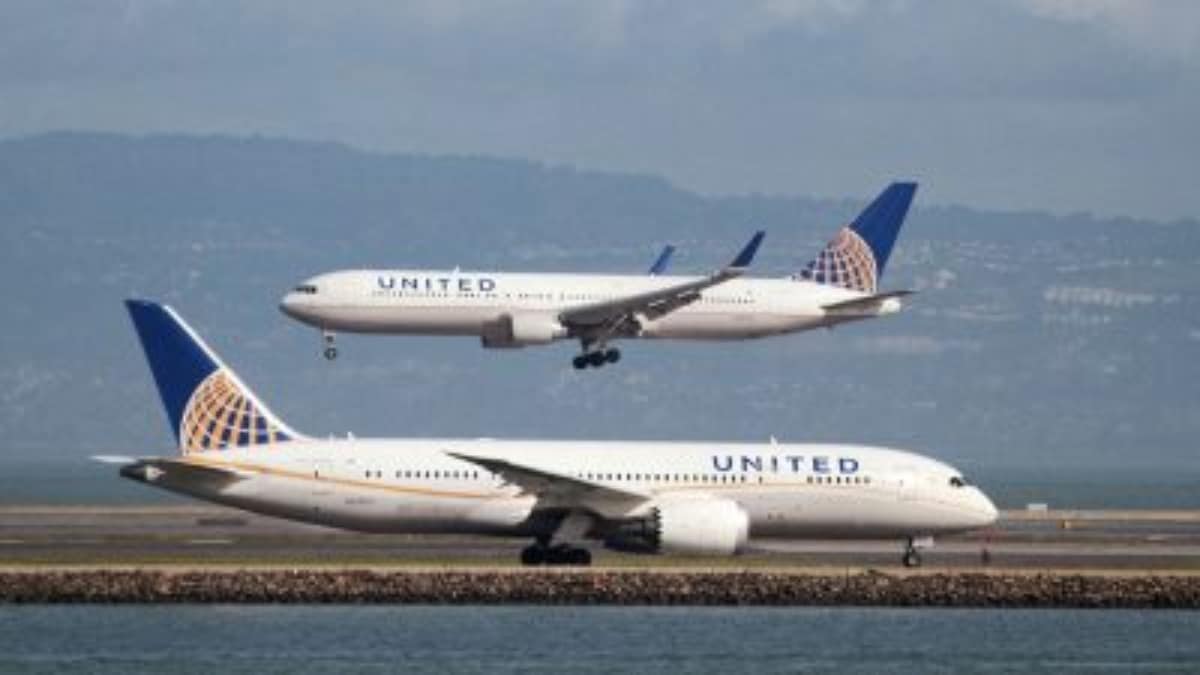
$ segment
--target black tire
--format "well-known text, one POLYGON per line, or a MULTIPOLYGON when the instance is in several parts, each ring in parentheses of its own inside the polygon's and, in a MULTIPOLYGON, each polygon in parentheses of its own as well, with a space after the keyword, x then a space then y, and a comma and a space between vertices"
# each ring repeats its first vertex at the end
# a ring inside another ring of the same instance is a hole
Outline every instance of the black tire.
POLYGON ((909 568, 913 568, 920 567, 922 562, 919 552, 914 549, 906 551, 902 559, 904 567, 909 568))
POLYGON ((570 564, 580 566, 591 566, 592 558, 590 551, 584 548, 578 548, 571 551, 570 556, 570 564))
POLYGON ((573 367, 577 370, 582 370, 587 368, 589 364, 588 360, 586 355, 580 355, 573 358, 572 363, 573 367))
POLYGON ((546 549, 536 545, 526 547, 522 550, 520 558, 522 565, 529 566, 536 566, 548 562, 546 553, 546 549))
POLYGON ((614 364, 620 361, 621 357, 621 353, 619 349, 613 348, 605 351, 605 358, 608 363, 614 364))
POLYGON ((332 361, 332 360, 336 359, 338 353, 336 347, 330 346, 325 348, 324 353, 324 357, 328 360, 332 361))
POLYGON ((598 352, 593 352, 587 355, 587 358, 590 365, 597 368, 603 366, 606 362, 606 357, 604 352, 596 351, 598 352))
POLYGON ((545 564, 552 566, 556 566, 565 564, 567 556, 567 551, 562 545, 557 545, 544 549, 545 564))

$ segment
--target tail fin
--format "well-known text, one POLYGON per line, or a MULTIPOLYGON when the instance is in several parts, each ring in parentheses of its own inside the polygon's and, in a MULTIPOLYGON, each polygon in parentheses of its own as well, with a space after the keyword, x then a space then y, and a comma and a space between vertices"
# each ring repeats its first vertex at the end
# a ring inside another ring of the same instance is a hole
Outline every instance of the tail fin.
POLYGON ((834 238, 798 276, 803 279, 873 294, 878 291, 878 283, 916 191, 918 184, 910 182, 897 182, 890 185, 849 225, 842 228, 834 238))
POLYGON ((126 305, 136 329, 155 380, 172 429, 183 454, 227 449, 233 447, 264 446, 304 438, 275 416, 170 307, 142 300, 127 300, 126 305))

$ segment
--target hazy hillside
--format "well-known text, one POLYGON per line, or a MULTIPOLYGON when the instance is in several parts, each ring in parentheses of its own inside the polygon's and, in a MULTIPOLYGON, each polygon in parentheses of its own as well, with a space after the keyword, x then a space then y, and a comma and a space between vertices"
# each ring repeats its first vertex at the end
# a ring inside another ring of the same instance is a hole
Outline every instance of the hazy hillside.
POLYGON ((318 335, 284 318, 275 308, 281 292, 309 274, 340 266, 461 266, 465 268, 641 270, 665 241, 680 245, 676 269, 701 272, 730 256, 754 227, 770 232, 757 271, 779 275, 797 269, 871 194, 843 202, 756 196, 706 199, 655 178, 585 172, 521 161, 366 154, 337 145, 218 137, 130 137, 72 133, 0 142, 0 278, 4 283, 4 330, 0 335, 0 435, 12 459, 69 459, 96 451, 159 452, 169 443, 164 417, 119 300, 131 294, 165 299, 176 305, 280 414, 305 431, 371 435, 531 436, 847 440, 915 447, 970 466, 1129 466, 1173 472, 1200 469, 1200 224, 1139 222, 932 207, 918 199, 885 280, 885 287, 921 289, 911 310, 896 318, 824 332, 739 344, 630 344, 619 367, 577 374, 567 363, 575 345, 508 353, 484 352, 474 340, 342 337, 343 358, 331 365, 318 358, 318 335))

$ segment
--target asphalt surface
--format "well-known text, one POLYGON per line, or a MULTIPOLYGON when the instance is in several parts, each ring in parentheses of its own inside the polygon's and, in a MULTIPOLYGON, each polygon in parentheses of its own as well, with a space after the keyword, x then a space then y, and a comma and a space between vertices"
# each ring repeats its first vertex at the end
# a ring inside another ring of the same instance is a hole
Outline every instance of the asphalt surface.
MULTIPOLYGON (((420 566, 513 567, 525 540, 453 536, 367 535, 311 526, 211 506, 83 507, 0 506, 0 567, 182 565, 199 567, 236 565, 275 566, 420 566)), ((1015 511, 1003 513, 1000 522, 988 531, 938 540, 934 548, 922 552, 926 568, 964 571, 991 569, 1200 572, 1200 511, 1015 511)), ((617 554, 593 546, 596 565, 624 567, 704 567, 898 568, 903 543, 864 541, 756 541, 756 550, 734 558, 694 558, 617 554)))

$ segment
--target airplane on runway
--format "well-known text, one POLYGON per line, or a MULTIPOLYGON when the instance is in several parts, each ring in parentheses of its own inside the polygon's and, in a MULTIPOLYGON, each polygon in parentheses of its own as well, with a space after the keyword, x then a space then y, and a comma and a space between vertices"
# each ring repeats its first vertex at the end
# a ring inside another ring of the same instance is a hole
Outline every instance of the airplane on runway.
POLYGON ((170 491, 266 515, 366 532, 393 533, 465 533, 533 538, 520 555, 524 564, 590 564, 591 553, 579 543, 591 539, 613 549, 636 552, 731 555, 764 538, 810 538, 893 539, 907 541, 902 562, 910 567, 921 563, 918 549, 931 544, 934 535, 987 527, 998 515, 991 501, 952 467, 930 458, 899 450, 840 444, 681 442, 603 442, 523 440, 313 438, 297 431, 276 416, 170 307, 134 299, 126 302, 178 444, 178 454, 156 457, 96 457, 119 465, 122 476, 170 491))
POLYGON ((703 277, 663 275, 671 246, 647 275, 546 274, 420 270, 347 270, 318 275, 299 284, 280 301, 283 313, 322 330, 326 359, 336 358, 335 332, 461 336, 479 337, 485 348, 517 348, 568 339, 579 339, 582 351, 572 360, 575 368, 599 367, 620 360, 620 351, 609 344, 619 339, 650 338, 709 340, 739 340, 795 332, 897 313, 908 291, 879 292, 878 284, 916 190, 916 183, 892 183, 797 274, 784 278, 742 278, 764 236, 760 231, 729 265, 703 277))

